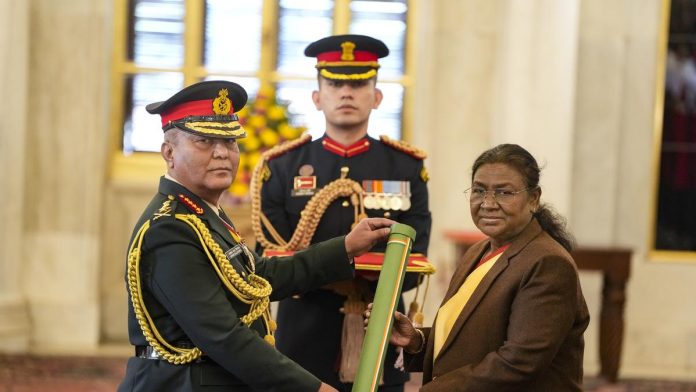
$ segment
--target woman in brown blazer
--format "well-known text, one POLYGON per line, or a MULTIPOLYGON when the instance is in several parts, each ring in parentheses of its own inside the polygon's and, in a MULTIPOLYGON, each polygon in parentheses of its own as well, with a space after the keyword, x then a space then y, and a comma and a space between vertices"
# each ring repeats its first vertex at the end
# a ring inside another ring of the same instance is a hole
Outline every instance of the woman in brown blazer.
POLYGON ((415 328, 406 316, 397 312, 391 338, 393 344, 404 347, 410 372, 423 372, 423 385, 420 391, 581 391, 583 374, 584 332, 589 322, 589 315, 579 282, 576 266, 570 254, 572 239, 565 229, 565 220, 540 201, 541 191, 539 184, 540 170, 534 157, 522 147, 512 144, 502 144, 484 152, 473 164, 472 187, 467 191, 473 222, 488 238, 477 243, 467 251, 458 265, 432 328, 415 328))

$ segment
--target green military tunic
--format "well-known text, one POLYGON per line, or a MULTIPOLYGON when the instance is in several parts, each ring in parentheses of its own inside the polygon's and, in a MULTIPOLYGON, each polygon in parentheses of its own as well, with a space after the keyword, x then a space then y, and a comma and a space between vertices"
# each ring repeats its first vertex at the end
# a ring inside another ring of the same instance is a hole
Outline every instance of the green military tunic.
MULTIPOLYGON (((164 360, 135 357, 129 359, 125 377, 118 391, 313 391, 319 388, 321 381, 279 352, 264 338, 270 328, 265 317, 259 317, 246 326, 241 320, 250 310, 250 305, 242 301, 225 286, 210 260, 203 239, 182 216, 197 217, 225 254, 232 268, 247 282, 252 272, 268 281, 272 287, 271 301, 283 298, 353 276, 353 267, 348 260, 343 237, 325 241, 287 258, 261 258, 254 254, 243 252, 227 223, 201 199, 176 182, 161 178, 159 189, 136 225, 132 239, 140 250, 139 278, 142 302, 163 340, 175 346, 187 348, 198 347, 204 356, 190 363, 177 365, 164 360), (143 225, 148 226, 143 235, 138 234, 143 225)), ((129 337, 132 345, 142 348, 149 345, 136 316, 131 295, 129 298, 129 337)))

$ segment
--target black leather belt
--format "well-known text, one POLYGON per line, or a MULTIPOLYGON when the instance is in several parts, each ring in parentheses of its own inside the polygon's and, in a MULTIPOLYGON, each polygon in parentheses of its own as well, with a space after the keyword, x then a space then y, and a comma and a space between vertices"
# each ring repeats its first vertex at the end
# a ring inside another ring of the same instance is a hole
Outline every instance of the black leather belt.
MULTIPOLYGON (((158 360, 165 360, 161 355, 157 353, 153 347, 149 345, 139 345, 135 347, 135 356, 141 358, 145 359, 158 360)), ((173 344, 175 347, 189 349, 196 347, 189 341, 182 341, 180 342, 176 342, 173 344)), ((203 355, 195 361, 196 363, 203 362, 209 359, 207 356, 203 355)))
POLYGON ((146 345, 148 346, 135 346, 135 356, 140 358, 149 359, 162 359, 162 357, 156 352, 152 346, 146 345))

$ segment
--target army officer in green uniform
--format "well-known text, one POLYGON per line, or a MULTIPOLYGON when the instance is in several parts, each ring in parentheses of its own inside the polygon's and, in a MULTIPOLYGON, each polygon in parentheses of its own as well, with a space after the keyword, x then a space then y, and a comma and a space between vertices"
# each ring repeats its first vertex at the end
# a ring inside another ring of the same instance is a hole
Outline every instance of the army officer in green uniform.
POLYGON ((147 105, 148 112, 160 115, 165 136, 160 152, 167 164, 167 174, 160 179, 159 189, 135 226, 128 252, 126 278, 129 294, 129 336, 136 353, 128 362, 124 379, 118 391, 336 391, 275 349, 273 334, 276 327, 270 316, 269 302, 353 276, 352 257, 368 251, 378 241, 385 239, 393 222, 387 219, 366 219, 346 236, 329 239, 289 258, 261 258, 249 250, 229 219, 217 205, 219 197, 232 184, 239 161, 239 150, 235 139, 246 136, 234 113, 245 105, 248 96, 241 86, 226 81, 206 81, 187 87, 165 101, 147 105))

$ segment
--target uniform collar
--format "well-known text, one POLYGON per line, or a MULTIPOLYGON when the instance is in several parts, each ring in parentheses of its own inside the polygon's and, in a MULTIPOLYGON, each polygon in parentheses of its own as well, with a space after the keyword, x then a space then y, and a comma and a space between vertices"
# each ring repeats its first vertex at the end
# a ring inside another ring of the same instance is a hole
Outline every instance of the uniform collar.
POLYGON ((360 154, 365 152, 369 150, 371 144, 369 138, 366 136, 349 146, 346 146, 333 140, 327 135, 325 135, 322 140, 322 145, 324 149, 334 154, 338 155, 342 157, 352 157, 360 154))
MULTIPOLYGON (((212 209, 210 210, 212 210, 218 214, 222 210, 220 206, 218 205, 219 206, 214 205, 206 200, 200 198, 201 202, 202 201, 212 209)), ((165 173, 163 177, 178 184, 185 188, 184 185, 175 178, 168 173, 165 173)))
POLYGON ((228 224, 234 230, 233 226, 224 220, 220 214, 221 210, 217 207, 199 197, 182 185, 174 178, 168 175, 163 175, 160 180, 160 192, 166 195, 172 195, 192 213, 196 214, 199 218, 208 222, 210 228, 222 236, 227 241, 233 244, 239 242, 231 233, 227 227, 228 224), (207 210, 204 206, 208 206, 207 210))

